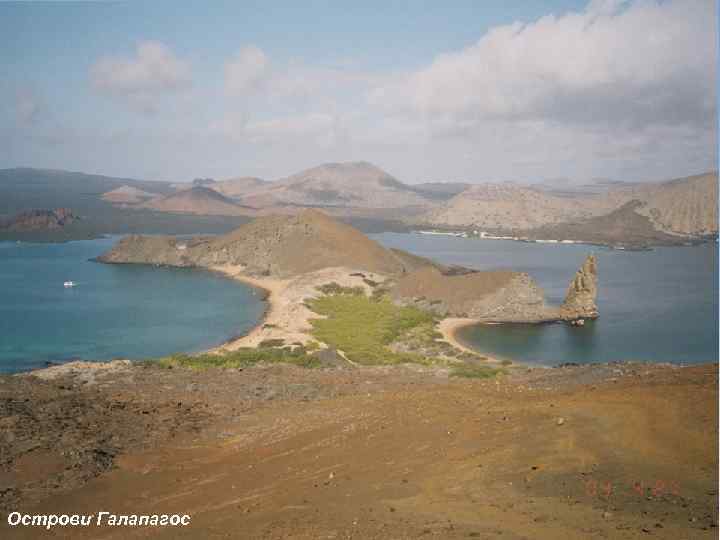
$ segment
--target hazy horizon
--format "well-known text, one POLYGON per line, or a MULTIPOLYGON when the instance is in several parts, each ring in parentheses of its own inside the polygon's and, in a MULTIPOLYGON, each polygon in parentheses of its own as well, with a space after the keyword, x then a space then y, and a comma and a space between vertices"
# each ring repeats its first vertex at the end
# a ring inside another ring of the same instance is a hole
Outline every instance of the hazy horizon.
POLYGON ((312 2, 300 6, 288 2, 231 4, 34 3, 0 4, 0 26, 6 45, 0 52, 6 75, 0 83, 0 168, 27 167, 68 170, 116 177, 185 182, 197 177, 227 178, 250 175, 273 181, 326 162, 369 161, 404 182, 534 182, 563 179, 579 184, 597 177, 623 181, 659 181, 717 170, 717 12, 713 0, 550 0, 526 5, 462 0, 446 6, 403 1, 343 5, 312 2))

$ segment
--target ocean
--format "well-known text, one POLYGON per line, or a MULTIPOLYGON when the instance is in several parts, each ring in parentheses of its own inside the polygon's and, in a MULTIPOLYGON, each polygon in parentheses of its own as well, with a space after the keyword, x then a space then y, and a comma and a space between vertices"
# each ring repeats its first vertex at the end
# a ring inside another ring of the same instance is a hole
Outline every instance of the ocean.
MULTIPOLYGON (((130 265, 106 265, 89 261, 112 246, 117 237, 55 244, 0 242, 0 372, 11 373, 45 366, 47 362, 63 362, 73 359, 105 361, 113 358, 150 359, 178 352, 194 352, 209 348, 251 329, 261 318, 266 305, 254 289, 209 271, 130 265), (73 279, 78 286, 66 290, 62 282, 73 279)), ((478 325, 462 329, 457 337, 468 346, 494 356, 538 365, 619 361, 668 362, 684 364, 718 361, 718 251, 716 243, 690 247, 660 248, 645 252, 617 251, 585 245, 549 245, 382 232, 371 236, 388 247, 396 247, 449 264, 458 264, 480 269, 511 269, 529 272, 544 290, 549 303, 561 303, 572 276, 591 250, 598 256, 600 318, 579 329, 562 324, 530 325, 478 325)))
POLYGON ((45 366, 47 362, 64 362, 71 359, 107 360, 119 357, 134 359, 156 358, 177 352, 199 351, 219 344, 254 327, 262 316, 266 305, 257 290, 209 271, 165 268, 137 265, 108 265, 88 261, 110 248, 118 237, 54 244, 0 242, 0 372, 11 373, 45 366), (64 288, 63 283, 69 279, 77 283, 75 288, 64 288))
POLYGON ((405 234, 383 233, 373 237, 388 247, 400 248, 441 261, 481 269, 510 269, 528 272, 544 290, 549 302, 561 304, 570 281, 588 253, 595 252, 598 258, 599 276, 598 305, 601 317, 579 329, 563 324, 528 325, 514 324, 469 326, 460 330, 456 336, 465 345, 490 355, 530 364, 553 365, 572 362, 579 363, 629 361, 687 364, 718 361, 718 247, 715 243, 689 247, 657 248, 651 251, 620 251, 588 245, 544 244, 405 234))

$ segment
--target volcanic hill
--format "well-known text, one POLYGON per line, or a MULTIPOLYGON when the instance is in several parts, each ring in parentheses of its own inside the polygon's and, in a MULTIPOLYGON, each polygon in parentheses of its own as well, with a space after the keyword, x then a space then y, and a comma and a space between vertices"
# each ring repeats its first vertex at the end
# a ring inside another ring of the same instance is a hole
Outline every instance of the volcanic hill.
POLYGON ((268 188, 245 200, 246 204, 254 205, 287 204, 302 206, 332 206, 366 208, 396 208, 428 205, 429 200, 420 191, 399 181, 375 165, 365 162, 352 162, 348 163, 327 163, 271 183, 268 188))
MULTIPOLYGON (((556 308, 545 305, 542 291, 528 274, 510 271, 498 272, 479 271, 458 267, 447 267, 427 259, 398 250, 386 248, 350 226, 337 221, 320 211, 309 209, 294 215, 260 217, 224 236, 187 239, 152 236, 128 236, 97 260, 108 263, 144 263, 188 267, 240 267, 246 276, 292 279, 330 268, 344 268, 352 272, 371 272, 386 282, 383 286, 397 304, 413 304, 441 315, 463 316, 486 320, 535 322, 568 318, 556 308)), ((596 294, 595 262, 587 276, 588 293, 593 301, 596 294)), ((572 318, 598 316, 594 310, 586 314, 579 309, 572 318)), ((573 287, 578 292, 586 287, 573 287)))
POLYGON ((229 216, 246 215, 253 215, 255 209, 241 205, 211 188, 200 186, 195 186, 189 189, 170 194, 160 198, 152 199, 144 204, 143 207, 164 212, 170 212, 206 215, 225 215, 229 216))
POLYGON ((200 238, 184 241, 169 237, 130 236, 120 241, 111 251, 100 258, 102 262, 164 264, 178 266, 195 266, 240 265, 246 267, 249 274, 288 277, 330 267, 347 267, 390 275, 398 275, 418 266, 432 264, 427 260, 396 250, 387 249, 352 227, 335 220, 320 211, 309 209, 294 215, 260 217, 228 234, 212 238, 200 238))

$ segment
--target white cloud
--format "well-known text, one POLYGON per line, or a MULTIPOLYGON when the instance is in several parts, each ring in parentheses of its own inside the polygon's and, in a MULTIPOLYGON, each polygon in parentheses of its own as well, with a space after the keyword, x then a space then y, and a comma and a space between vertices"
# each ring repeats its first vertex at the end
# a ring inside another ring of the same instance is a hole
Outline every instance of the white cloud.
POLYGON ((225 89, 227 94, 233 96, 241 96, 257 89, 268 73, 269 67, 269 62, 266 54, 259 48, 253 45, 241 48, 238 52, 225 66, 225 89))
POLYGON ((331 115, 323 113, 309 113, 303 115, 283 117, 248 123, 245 127, 245 132, 252 142, 265 142, 276 141, 291 138, 313 138, 320 142, 330 144, 333 138, 337 119, 331 115))
POLYGON ((191 83, 191 70, 189 64, 176 56, 170 48, 161 42, 153 41, 145 41, 137 44, 135 57, 124 57, 108 56, 100 58, 91 70, 91 81, 95 89, 106 94, 123 100, 135 108, 148 112, 155 110, 157 99, 165 95, 177 92, 189 87, 191 83))
POLYGON ((410 111, 422 116, 436 133, 466 133, 481 128, 488 120, 523 121, 542 119, 551 122, 589 127, 619 124, 634 126, 687 124, 701 126, 714 122, 717 60, 714 2, 707 0, 642 1, 631 4, 618 0, 593 0, 584 12, 544 17, 530 24, 517 23, 492 29, 473 45, 457 52, 440 55, 426 68, 410 74, 398 83, 377 88, 370 93, 370 103, 390 111, 410 111))

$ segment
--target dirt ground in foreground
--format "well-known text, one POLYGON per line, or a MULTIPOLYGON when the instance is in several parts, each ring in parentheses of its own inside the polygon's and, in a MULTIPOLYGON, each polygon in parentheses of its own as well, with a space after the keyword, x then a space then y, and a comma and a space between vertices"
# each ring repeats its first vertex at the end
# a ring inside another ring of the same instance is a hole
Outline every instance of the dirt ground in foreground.
POLYGON ((0 538, 137 538, 386 539, 444 538, 519 539, 629 538, 701 539, 718 537, 718 364, 684 368, 627 364, 527 370, 521 367, 496 380, 449 379, 446 372, 407 367, 309 370, 287 366, 199 372, 120 364, 101 372, 70 370, 46 380, 28 376, 0 377, 0 538), (49 533, 40 528, 7 526, 7 511, 34 513, 191 514, 191 524, 183 528, 55 528, 49 533))

